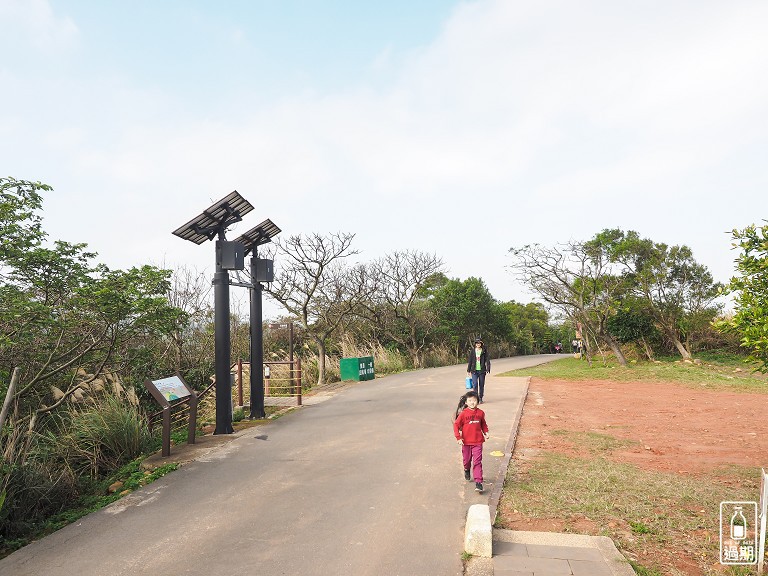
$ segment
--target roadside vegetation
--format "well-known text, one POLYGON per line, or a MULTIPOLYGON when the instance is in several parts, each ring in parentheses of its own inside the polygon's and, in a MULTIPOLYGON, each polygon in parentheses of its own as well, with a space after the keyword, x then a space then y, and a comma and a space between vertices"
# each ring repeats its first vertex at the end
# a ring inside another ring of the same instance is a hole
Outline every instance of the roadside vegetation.
POLYGON ((178 463, 169 463, 150 471, 141 469, 143 457, 130 462, 98 481, 82 486, 82 494, 66 503, 68 504, 57 512, 40 516, 34 520, 18 522, 0 543, 0 558, 10 553, 67 525, 90 513, 100 509, 123 497, 127 494, 152 482, 178 468, 178 463))
MULTIPOLYGON (((359 261, 353 235, 345 232, 278 237, 263 255, 275 258, 276 278, 264 291, 285 310, 282 316, 264 324, 264 361, 284 361, 291 352, 302 360, 304 391, 339 379, 339 358, 374 356, 376 374, 462 363, 474 337, 482 337, 494 357, 555 352, 561 344, 567 352, 573 340, 581 339, 593 370, 600 370, 598 358, 610 350, 619 364, 627 366, 633 348, 651 359, 676 354, 687 360, 713 348, 735 353, 744 344, 758 363, 766 359, 762 328, 754 331, 766 284, 760 263, 767 247, 764 228, 751 228, 734 237, 745 252, 738 265, 743 277, 726 287, 741 294, 735 315, 720 318, 717 296, 721 287, 685 247, 671 247, 639 237, 635 232, 604 231, 591 240, 543 251, 529 247, 513 251, 512 270, 542 299, 535 303, 496 300, 480 277, 452 278, 439 255, 410 250, 393 252, 369 261, 359 261), (551 268, 551 262, 572 265, 575 257, 581 267, 551 268)), ((49 525, 114 497, 104 491, 126 466, 139 462, 159 446, 158 430, 150 434, 147 417, 158 409, 143 385, 144 381, 177 373, 198 392, 208 387, 214 370, 214 317, 210 279, 206 274, 183 267, 172 269, 145 264, 121 271, 101 262, 86 244, 50 239, 43 224, 43 199, 54 190, 44 183, 0 177, 0 440, 0 550, 10 551, 49 525)), ((232 362, 249 357, 249 321, 234 309, 230 317, 232 362)), ((610 370, 613 361, 602 359, 603 369, 610 370)))
MULTIPOLYGON (((84 509, 100 506, 118 496, 105 492, 123 466, 140 461, 159 447, 159 429, 150 434, 147 417, 158 409, 142 384, 147 380, 179 373, 198 393, 209 386, 214 369, 214 319, 210 277, 188 268, 166 269, 146 264, 122 271, 102 262, 87 245, 50 239, 43 222, 44 196, 54 193, 50 185, 0 176, 0 402, 5 407, 0 414, 0 549, 5 553, 84 509)), ((303 390, 338 380, 340 357, 374 356, 377 374, 462 362, 471 339, 482 336, 496 356, 552 351, 555 341, 571 336, 571 327, 553 324, 543 305, 496 301, 480 278, 450 279, 439 256, 415 251, 394 252, 372 261, 350 263, 357 254, 351 233, 299 235, 274 242, 277 276, 266 292, 284 307, 285 315, 264 325, 264 360, 283 361, 292 353, 303 361, 303 390), (295 329, 293 340, 288 336, 291 323, 295 329)), ((232 361, 249 358, 249 320, 231 311, 232 361)), ((239 410, 234 415, 237 426, 252 425, 239 410)), ((206 430, 204 406, 197 422, 206 430)))

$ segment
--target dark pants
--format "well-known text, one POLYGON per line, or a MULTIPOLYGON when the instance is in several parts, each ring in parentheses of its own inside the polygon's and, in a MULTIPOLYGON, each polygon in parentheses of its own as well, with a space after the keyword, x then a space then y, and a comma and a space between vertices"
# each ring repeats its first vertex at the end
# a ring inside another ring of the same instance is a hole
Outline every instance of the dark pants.
POLYGON ((482 400, 484 395, 484 391, 485 377, 486 373, 483 371, 473 371, 472 374, 473 388, 478 394, 479 399, 482 400))
POLYGON ((473 477, 476 482, 483 483, 482 454, 483 448, 482 444, 477 444, 475 445, 462 445, 463 466, 465 470, 469 470, 471 466, 473 473, 473 477))

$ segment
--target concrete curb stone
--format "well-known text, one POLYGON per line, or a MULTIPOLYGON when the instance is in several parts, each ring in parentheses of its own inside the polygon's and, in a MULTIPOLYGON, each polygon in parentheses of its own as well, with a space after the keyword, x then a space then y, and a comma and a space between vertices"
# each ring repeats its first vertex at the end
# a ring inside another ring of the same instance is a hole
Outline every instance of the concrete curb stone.
POLYGON ((492 543, 493 535, 490 518, 489 506, 482 504, 475 504, 469 507, 465 528, 464 551, 478 557, 492 558, 492 543))

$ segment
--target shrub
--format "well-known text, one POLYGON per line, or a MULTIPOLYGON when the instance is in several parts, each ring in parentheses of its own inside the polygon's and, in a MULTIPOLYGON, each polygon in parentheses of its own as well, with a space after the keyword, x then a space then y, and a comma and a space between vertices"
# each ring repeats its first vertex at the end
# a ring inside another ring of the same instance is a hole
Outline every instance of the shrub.
MULTIPOLYGON (((314 355, 308 358, 302 358, 302 386, 303 390, 309 389, 317 383, 319 371, 318 364, 318 357, 314 355)), ((340 371, 339 358, 326 356, 325 383, 339 382, 340 378, 340 371)))
POLYGON ((378 344, 373 347, 374 365, 375 373, 381 375, 385 374, 398 373, 413 368, 411 359, 405 354, 394 348, 386 348, 378 344))
POLYGON ((59 422, 57 433, 50 440, 48 449, 59 464, 68 467, 76 477, 88 476, 95 479, 111 472, 142 454, 152 444, 146 421, 137 407, 125 402, 115 395, 110 394, 98 397, 80 406, 73 406, 59 422))
POLYGON ((74 479, 65 471, 52 472, 51 468, 42 463, 33 460, 22 464, 3 463, 0 467, 0 481, 5 487, 3 492, 5 496, 0 512, 0 541, 9 541, 27 534, 39 523, 52 514, 60 511, 67 503, 78 495, 74 479))
POLYGON ((240 407, 237 407, 233 412, 232 421, 235 422, 239 422, 243 420, 245 416, 244 409, 240 407))
POLYGON ((436 367, 452 365, 456 363, 455 353, 453 349, 444 345, 442 346, 437 346, 433 347, 425 354, 424 363, 424 367, 436 367))

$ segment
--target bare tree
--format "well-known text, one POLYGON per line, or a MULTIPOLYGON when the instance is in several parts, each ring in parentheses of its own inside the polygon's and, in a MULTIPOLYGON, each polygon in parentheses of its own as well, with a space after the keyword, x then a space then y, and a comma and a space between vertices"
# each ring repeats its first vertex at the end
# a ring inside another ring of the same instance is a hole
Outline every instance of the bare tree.
POLYGON ((511 267, 525 283, 546 302, 554 307, 576 324, 580 322, 584 330, 598 342, 603 342, 612 350, 621 365, 628 365, 619 343, 608 330, 607 321, 614 314, 618 300, 627 290, 626 278, 616 274, 600 243, 571 241, 558 247, 545 247, 535 244, 509 250, 515 260, 511 267))
POLYGON ((182 371, 183 358, 188 339, 192 333, 201 331, 204 324, 212 319, 213 311, 211 304, 211 297, 212 285, 210 279, 202 272, 186 266, 182 266, 173 270, 170 289, 167 295, 169 304, 183 312, 177 319, 175 326, 170 336, 174 369, 178 372, 182 371))
POLYGON ((343 260, 359 253, 351 247, 354 234, 342 233, 323 235, 314 233, 307 235, 297 235, 274 241, 274 253, 278 269, 274 281, 264 290, 298 320, 317 347, 318 353, 318 385, 325 382, 326 343, 331 335, 338 330, 355 311, 369 289, 369 285, 363 269, 359 266, 346 267, 343 260))
POLYGON ((437 326, 437 321, 427 303, 423 293, 423 289, 431 277, 444 271, 444 263, 436 255, 417 251, 396 251, 376 260, 368 266, 368 276, 373 282, 371 298, 365 303, 362 313, 372 322, 379 327, 384 334, 407 349, 416 367, 422 367, 424 359, 424 353, 429 337, 437 326))

